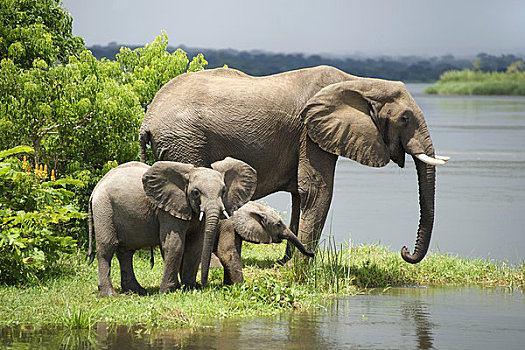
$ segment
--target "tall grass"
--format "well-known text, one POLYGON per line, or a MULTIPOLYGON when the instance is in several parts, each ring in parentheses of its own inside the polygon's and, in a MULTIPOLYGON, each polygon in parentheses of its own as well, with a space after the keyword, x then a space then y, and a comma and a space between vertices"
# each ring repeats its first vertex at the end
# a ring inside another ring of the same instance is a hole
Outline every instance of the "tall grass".
POLYGON ((422 262, 414 265, 405 263, 398 252, 392 252, 385 247, 379 245, 351 246, 346 243, 336 245, 333 238, 329 237, 327 241, 321 243, 314 259, 308 260, 295 256, 293 264, 286 267, 292 281, 299 284, 303 284, 314 290, 321 290, 335 294, 339 294, 351 291, 353 287, 359 290, 370 288, 383 288, 393 286, 413 286, 466 285, 473 284, 485 286, 496 286, 512 288, 525 288, 525 264, 513 265, 493 260, 479 259, 467 259, 449 255, 429 252, 422 262))
POLYGON ((303 284, 314 290, 323 290, 332 294, 337 294, 351 291, 355 292, 354 283, 355 277, 350 274, 349 248, 347 244, 342 244, 336 245, 334 237, 330 235, 327 240, 321 242, 313 259, 309 259, 295 254, 291 264, 287 265, 285 270, 289 275, 290 280, 294 283, 303 284))
POLYGON ((426 88, 424 92, 428 94, 449 94, 472 95, 525 95, 525 72, 516 71, 511 73, 495 72, 481 72, 466 69, 461 71, 454 70, 443 73, 438 82, 426 88))
POLYGON ((61 322, 63 326, 69 329, 91 329, 95 324, 98 318, 97 316, 103 309, 92 306, 88 306, 72 305, 67 304, 61 318, 61 322))

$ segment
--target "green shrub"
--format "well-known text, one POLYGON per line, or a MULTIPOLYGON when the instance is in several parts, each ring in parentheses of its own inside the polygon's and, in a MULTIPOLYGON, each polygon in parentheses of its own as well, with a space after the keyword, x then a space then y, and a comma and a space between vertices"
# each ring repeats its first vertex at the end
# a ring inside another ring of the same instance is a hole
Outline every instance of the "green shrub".
POLYGON ((59 258, 60 254, 70 252, 76 247, 76 241, 68 234, 74 221, 85 219, 86 215, 82 213, 71 203, 75 194, 70 188, 78 188, 83 186, 83 181, 67 178, 57 179, 53 176, 49 177, 46 171, 28 164, 26 158, 22 161, 14 156, 24 153, 34 153, 32 148, 25 146, 20 146, 0 153, 0 283, 11 284, 21 284, 35 281, 48 271, 59 258))
POLYGON ((525 72, 514 70, 506 73, 500 72, 488 72, 474 71, 466 69, 461 71, 454 70, 443 73, 438 82, 426 88, 424 92, 428 94, 448 94, 471 95, 525 95, 525 72))

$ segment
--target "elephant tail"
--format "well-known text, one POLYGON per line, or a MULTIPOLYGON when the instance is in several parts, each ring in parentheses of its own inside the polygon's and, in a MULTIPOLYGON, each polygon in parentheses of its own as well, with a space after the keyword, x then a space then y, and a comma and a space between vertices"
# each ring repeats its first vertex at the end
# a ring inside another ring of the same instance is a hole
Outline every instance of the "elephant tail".
POLYGON ((153 245, 150 249, 150 261, 151 269, 153 269, 154 265, 154 248, 153 245))
POLYGON ((94 260, 95 254, 94 256, 93 249, 93 241, 94 227, 93 220, 92 199, 92 195, 89 200, 88 209, 88 215, 89 235, 89 244, 88 253, 87 255, 89 259, 88 261, 88 265, 90 265, 94 260))
POLYGON ((150 142, 150 134, 149 130, 143 130, 142 127, 139 133, 140 156, 140 158, 141 162, 145 163, 146 161, 146 148, 147 146, 150 142))

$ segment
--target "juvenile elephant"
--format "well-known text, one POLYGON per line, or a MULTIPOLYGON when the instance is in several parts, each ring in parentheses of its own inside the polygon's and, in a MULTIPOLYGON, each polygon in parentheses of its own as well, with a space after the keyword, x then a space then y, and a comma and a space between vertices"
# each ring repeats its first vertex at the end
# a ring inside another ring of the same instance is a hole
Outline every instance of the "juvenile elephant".
MULTIPOLYGON (((339 155, 368 166, 383 167, 392 160, 402 168, 405 163, 405 154, 411 155, 415 161, 419 187, 420 219, 414 253, 403 247, 400 253, 406 262, 417 263, 423 259, 429 247, 434 218, 435 166, 444 163, 447 157, 436 157, 430 134, 422 112, 403 83, 391 81, 353 76, 332 67, 321 66, 262 77, 253 77, 233 69, 216 69, 180 75, 163 86, 155 96, 140 128, 141 160, 145 159, 146 146, 149 142, 156 160, 184 161, 200 166, 208 166, 216 160, 229 156, 245 161, 257 170, 258 181, 253 200, 278 191, 290 191, 292 198, 291 227, 301 241, 311 248, 316 246, 331 203, 336 161, 339 155)), ((293 247, 289 242, 286 259, 292 255, 293 247)))
POLYGON ((229 158, 211 164, 212 169, 193 166, 189 164, 165 161, 158 162, 151 166, 138 162, 130 162, 114 168, 103 177, 94 189, 89 202, 89 254, 93 261, 92 242, 93 231, 96 239, 96 254, 98 262, 98 288, 100 296, 117 295, 111 283, 110 274, 112 256, 116 252, 121 272, 121 285, 123 293, 129 291, 144 295, 147 291, 137 282, 131 260, 136 249, 160 245, 164 260, 164 267, 160 288, 160 292, 168 292, 180 288, 179 275, 183 286, 190 288, 196 287, 196 276, 202 255, 201 283, 204 287, 207 283, 208 273, 211 255, 216 238, 216 230, 221 214, 227 215, 232 213, 248 201, 253 194, 256 186, 256 171, 244 162, 229 158))
POLYGON ((224 284, 230 284, 243 282, 241 254, 242 242, 246 241, 254 243, 280 243, 284 239, 288 240, 306 256, 313 257, 314 253, 306 249, 296 236, 286 225, 276 211, 269 207, 255 202, 248 202, 239 209, 228 219, 220 221, 218 231, 217 243, 214 251, 222 264, 224 269, 224 284))

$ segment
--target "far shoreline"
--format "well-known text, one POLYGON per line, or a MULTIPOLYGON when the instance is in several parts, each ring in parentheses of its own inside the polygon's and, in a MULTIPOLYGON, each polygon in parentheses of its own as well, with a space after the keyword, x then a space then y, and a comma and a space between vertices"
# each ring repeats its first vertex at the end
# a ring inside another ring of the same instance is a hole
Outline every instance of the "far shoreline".
POLYGON ((438 81, 424 89, 423 93, 429 95, 433 94, 438 95, 468 95, 473 96, 478 95, 493 96, 491 95, 508 96, 525 96, 525 72, 521 71, 505 72, 483 72, 466 69, 459 71, 455 70, 446 72, 442 75, 438 81))

